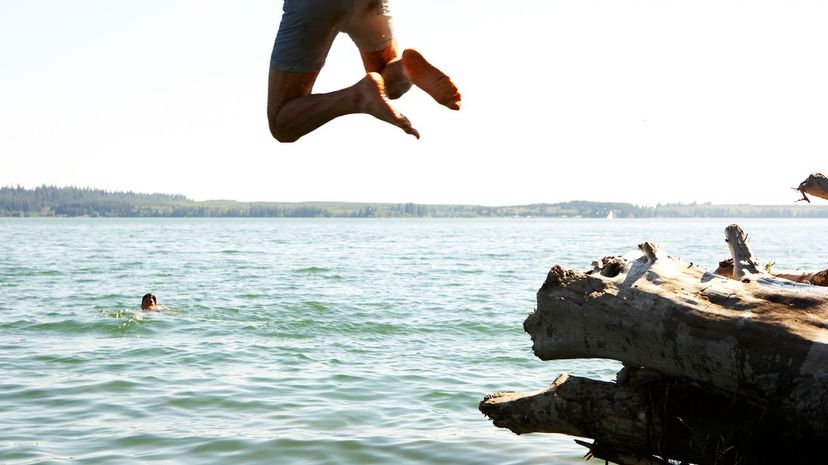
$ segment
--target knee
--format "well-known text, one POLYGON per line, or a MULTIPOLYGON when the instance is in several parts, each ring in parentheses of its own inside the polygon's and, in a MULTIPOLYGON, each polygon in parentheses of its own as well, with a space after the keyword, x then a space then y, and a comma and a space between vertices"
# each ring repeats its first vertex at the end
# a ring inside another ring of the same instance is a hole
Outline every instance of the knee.
POLYGON ((272 135, 274 139, 281 143, 291 143, 297 141, 299 137, 285 132, 271 126, 270 130, 272 135))
POLYGON ((291 143, 297 141, 299 137, 285 130, 285 128, 279 125, 277 121, 278 120, 277 115, 268 113, 268 117, 269 129, 271 134, 274 139, 281 143, 291 143))

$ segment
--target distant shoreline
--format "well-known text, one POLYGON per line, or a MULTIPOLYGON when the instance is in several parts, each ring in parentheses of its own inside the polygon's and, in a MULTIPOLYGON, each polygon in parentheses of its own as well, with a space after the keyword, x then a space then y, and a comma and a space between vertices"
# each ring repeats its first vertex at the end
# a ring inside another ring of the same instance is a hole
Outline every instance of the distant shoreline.
MULTIPOLYGON (((446 216, 442 217, 428 216, 419 217, 415 216, 403 217, 404 216, 364 217, 336 216, 292 216, 288 217, 244 216, 91 216, 87 215, 71 216, 42 216, 0 215, 0 221, 21 219, 42 220, 53 220, 57 221, 69 219, 112 220, 138 219, 159 220, 200 220, 220 219, 283 220, 363 220, 367 221, 376 220, 501 220, 587 220, 599 222, 609 221, 605 218, 593 217, 549 216, 478 216, 474 217, 446 216)), ((637 217, 615 218, 618 221, 657 220, 657 219, 672 220, 741 220, 745 219, 786 220, 811 220, 828 219, 828 215, 823 216, 792 217, 774 216, 687 216, 683 217, 671 216, 637 217)))
POLYGON ((34 189, 15 187, 0 188, 0 217, 57 217, 194 218, 198 217, 211 218, 516 218, 788 218, 828 218, 828 206, 801 204, 781 205, 717 205, 709 203, 661 204, 651 207, 615 202, 576 201, 508 206, 457 205, 401 203, 312 202, 241 202, 226 200, 193 201, 182 195, 112 192, 96 189, 69 187, 42 186, 34 189))

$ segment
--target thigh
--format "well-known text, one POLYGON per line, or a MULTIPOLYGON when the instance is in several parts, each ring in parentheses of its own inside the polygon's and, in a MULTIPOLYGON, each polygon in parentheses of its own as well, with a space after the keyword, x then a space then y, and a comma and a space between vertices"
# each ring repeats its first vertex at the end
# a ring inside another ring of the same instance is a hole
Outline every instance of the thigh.
POLYGON ((348 22, 344 27, 343 32, 347 32, 362 53, 375 52, 384 50, 395 45, 391 21, 391 14, 388 0, 353 0, 354 10, 348 22))
POLYGON ((268 86, 267 113, 269 118, 275 118, 279 111, 284 105, 292 100, 309 95, 311 94, 313 86, 318 75, 318 72, 301 73, 282 71, 271 69, 269 73, 268 86))
POLYGON ((271 56, 270 68, 281 71, 300 73, 318 72, 322 67, 335 37, 344 27, 350 15, 352 0, 285 0, 282 17, 271 56))

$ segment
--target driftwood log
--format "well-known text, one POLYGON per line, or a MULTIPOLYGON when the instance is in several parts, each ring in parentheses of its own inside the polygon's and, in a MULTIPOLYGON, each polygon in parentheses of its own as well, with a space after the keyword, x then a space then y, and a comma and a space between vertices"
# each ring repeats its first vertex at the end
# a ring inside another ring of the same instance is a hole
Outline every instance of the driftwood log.
POLYGON ((813 173, 795 189, 802 195, 802 199, 810 204, 810 200, 806 194, 809 194, 824 199, 828 199, 828 178, 820 173, 813 173))
POLYGON ((494 420, 495 425, 518 433, 557 433, 592 438, 594 443, 577 442, 587 447, 595 457, 627 465, 666 463, 666 458, 693 463, 716 464, 766 463, 770 464, 801 463, 823 454, 825 447, 814 438, 800 435, 782 419, 765 410, 725 396, 707 392, 694 383, 665 377, 639 369, 624 368, 615 383, 562 375, 546 388, 532 392, 503 392, 487 396, 480 405, 481 411, 494 420))
POLYGON ((704 464, 795 463, 823 458, 828 451, 828 288, 798 283, 768 274, 752 256, 744 232, 734 224, 725 230, 733 264, 730 276, 719 276, 666 254, 652 243, 642 244, 639 258, 610 257, 597 261, 588 273, 553 267, 537 295, 537 309, 526 320, 523 327, 532 337, 534 354, 542 359, 607 358, 622 361, 625 366, 614 384, 564 376, 544 390, 531 393, 501 393, 486 397, 479 408, 498 425, 518 433, 553 432, 593 438, 591 455, 624 464, 665 463, 666 458, 704 464))
MULTIPOLYGON (((828 269, 815 272, 795 272, 769 271, 769 273, 778 278, 786 279, 794 282, 810 284, 818 286, 828 287, 828 269)), ((719 262, 719 266, 714 273, 721 276, 731 278, 733 274, 734 264, 732 257, 719 262)), ((767 268, 773 268, 769 264, 767 268)))

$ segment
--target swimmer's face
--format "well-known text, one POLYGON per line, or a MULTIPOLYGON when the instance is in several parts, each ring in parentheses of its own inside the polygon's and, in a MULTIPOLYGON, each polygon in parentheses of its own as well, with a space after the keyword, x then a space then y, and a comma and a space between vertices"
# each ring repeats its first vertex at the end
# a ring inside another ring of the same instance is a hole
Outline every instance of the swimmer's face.
POLYGON ((151 294, 146 294, 142 299, 141 309, 146 309, 151 307, 155 305, 156 301, 155 296, 151 294))

